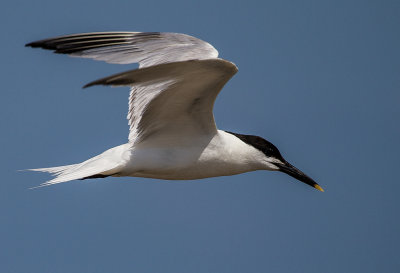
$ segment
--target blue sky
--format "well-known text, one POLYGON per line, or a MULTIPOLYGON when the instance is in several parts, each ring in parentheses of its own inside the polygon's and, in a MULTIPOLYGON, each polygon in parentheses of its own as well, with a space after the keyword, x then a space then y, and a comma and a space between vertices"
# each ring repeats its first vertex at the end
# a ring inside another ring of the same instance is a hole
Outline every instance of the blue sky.
POLYGON ((2 177, 0 185, 0 272, 186 272, 395 272, 400 270, 399 250, 400 240, 398 159, 400 131, 399 123, 400 111, 400 3, 396 1, 187 1, 39 1, 16 0, 2 2, 0 12, 2 39, 1 61, 2 86, 0 114, 2 144, 0 162, 2 177), (109 64, 59 55, 46 51, 23 47, 28 42, 64 34, 112 30, 183 32, 208 41, 219 50, 220 56, 235 63, 240 69, 218 97, 215 107, 216 124, 222 129, 263 136, 277 146, 285 158, 317 181, 326 191, 321 193, 283 174, 262 171, 227 177, 175 182, 135 178, 113 178, 72 182, 35 190, 27 190, 50 178, 44 174, 16 171, 22 169, 62 165, 80 162, 107 149, 127 141, 128 129, 126 120, 128 89, 98 87, 82 90, 83 85, 93 80, 134 67, 109 64))

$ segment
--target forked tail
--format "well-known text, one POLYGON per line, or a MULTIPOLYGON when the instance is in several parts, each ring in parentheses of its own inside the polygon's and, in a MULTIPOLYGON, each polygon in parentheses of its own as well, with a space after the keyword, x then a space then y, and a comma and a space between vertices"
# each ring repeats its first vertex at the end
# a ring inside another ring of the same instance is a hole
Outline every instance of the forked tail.
POLYGON ((54 167, 47 168, 29 169, 27 170, 33 171, 50 173, 54 178, 48 181, 43 183, 38 186, 32 188, 36 188, 66 182, 73 180, 80 180, 92 178, 97 178, 110 176, 119 172, 123 163, 121 155, 124 149, 123 148, 124 145, 121 145, 108 150, 103 153, 99 155, 89 159, 81 163, 69 165, 54 167))

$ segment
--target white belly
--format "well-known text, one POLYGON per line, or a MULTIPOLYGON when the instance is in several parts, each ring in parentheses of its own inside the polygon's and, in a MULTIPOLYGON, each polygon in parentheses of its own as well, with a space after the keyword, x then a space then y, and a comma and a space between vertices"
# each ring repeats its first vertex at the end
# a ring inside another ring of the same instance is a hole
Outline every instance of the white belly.
POLYGON ((123 176, 143 177, 172 180, 181 180, 198 179, 210 177, 232 175, 255 170, 260 169, 260 165, 254 157, 254 151, 248 152, 249 146, 245 144, 231 135, 223 132, 223 135, 219 134, 206 141, 193 141, 186 143, 179 143, 179 145, 156 145, 152 143, 134 148, 128 156, 130 157, 126 166, 118 175, 123 176))

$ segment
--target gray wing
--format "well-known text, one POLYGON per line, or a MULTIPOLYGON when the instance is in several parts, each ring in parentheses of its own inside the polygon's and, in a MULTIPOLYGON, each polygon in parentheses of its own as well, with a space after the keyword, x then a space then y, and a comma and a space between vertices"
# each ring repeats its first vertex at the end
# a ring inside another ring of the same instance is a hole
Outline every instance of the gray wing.
POLYGON ((66 54, 77 57, 89 58, 117 64, 139 63, 139 68, 165 63, 197 59, 198 60, 218 58, 218 51, 208 43, 189 35, 174 33, 146 32, 94 32, 92 33, 86 33, 69 35, 46 39, 26 44, 26 46, 35 47, 52 50, 56 53, 66 54))
POLYGON ((85 87, 96 85, 127 86, 131 87, 128 118, 130 126, 129 142, 136 144, 154 136, 164 140, 173 138, 176 142, 181 137, 186 138, 201 134, 211 134, 217 131, 213 115, 213 105, 218 94, 229 79, 237 72, 237 68, 233 63, 220 59, 210 59, 208 60, 195 60, 163 64, 145 68, 133 70, 111 76, 89 83, 85 87))

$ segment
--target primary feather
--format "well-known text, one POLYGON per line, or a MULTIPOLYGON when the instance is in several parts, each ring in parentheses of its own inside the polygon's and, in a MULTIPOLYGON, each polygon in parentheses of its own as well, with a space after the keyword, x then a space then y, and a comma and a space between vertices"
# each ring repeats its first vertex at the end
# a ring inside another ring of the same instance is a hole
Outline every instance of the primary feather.
POLYGON ((140 68, 166 63, 197 59, 198 60, 209 59, 218 57, 218 51, 208 43, 194 37, 188 35, 176 33, 144 32, 95 32, 91 33, 86 33, 69 35, 36 41, 28 44, 25 46, 36 47, 52 50, 56 53, 68 54, 77 57, 89 58, 104 61, 109 63, 120 64, 139 63, 140 68))

